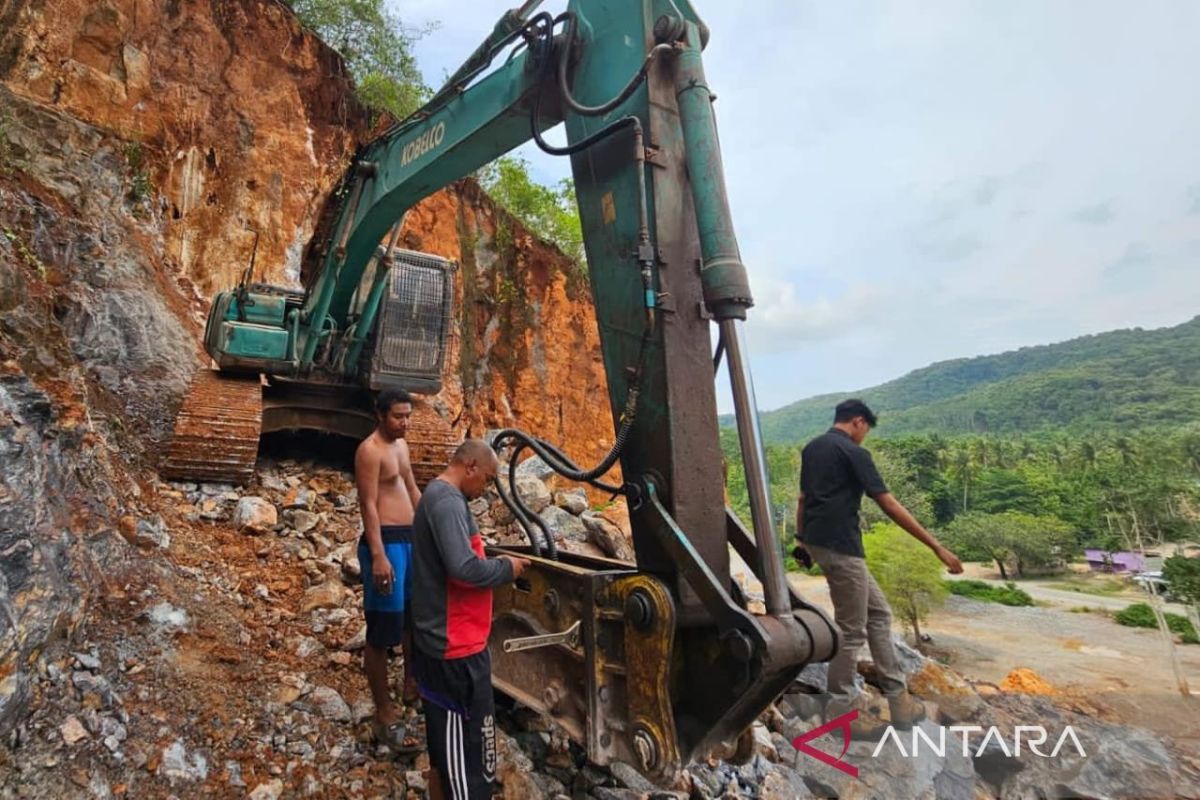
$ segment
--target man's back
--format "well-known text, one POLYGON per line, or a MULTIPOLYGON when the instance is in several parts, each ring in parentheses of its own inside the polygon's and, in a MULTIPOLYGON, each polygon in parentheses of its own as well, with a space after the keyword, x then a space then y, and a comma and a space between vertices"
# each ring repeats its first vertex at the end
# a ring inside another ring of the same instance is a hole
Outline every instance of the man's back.
POLYGON ((836 427, 808 442, 802 452, 801 491, 804 501, 804 543, 859 557, 864 555, 859 527, 859 512, 863 493, 876 497, 888 491, 875 466, 869 452, 854 442, 848 434, 836 427))

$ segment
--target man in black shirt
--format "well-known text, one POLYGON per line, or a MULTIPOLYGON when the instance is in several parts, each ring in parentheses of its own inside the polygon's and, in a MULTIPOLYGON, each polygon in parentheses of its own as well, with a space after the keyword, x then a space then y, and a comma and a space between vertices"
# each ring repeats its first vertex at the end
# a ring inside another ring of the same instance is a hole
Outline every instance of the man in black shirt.
MULTIPOLYGON (((829 666, 827 720, 854 709, 858 693, 854 683, 858 650, 867 642, 889 705, 892 725, 905 729, 924 718, 924 707, 909 696, 891 637, 892 614, 886 599, 866 566, 859 516, 861 498, 866 492, 893 521, 931 549, 954 575, 963 572, 959 559, 935 539, 888 491, 868 452, 860 445, 877 421, 872 411, 859 399, 842 401, 836 408, 834 427, 807 444, 803 451, 797 519, 798 558, 810 555, 820 566, 828 584, 837 622, 843 633, 843 645, 829 666)), ((851 734, 862 739, 880 731, 881 722, 861 712, 851 726, 851 734)))

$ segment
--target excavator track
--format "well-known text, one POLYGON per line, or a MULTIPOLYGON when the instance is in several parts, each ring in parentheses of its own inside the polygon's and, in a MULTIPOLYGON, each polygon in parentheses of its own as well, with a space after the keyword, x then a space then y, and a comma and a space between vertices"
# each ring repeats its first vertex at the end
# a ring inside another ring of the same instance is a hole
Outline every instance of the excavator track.
POLYGON ((258 375, 229 375, 205 368, 196 373, 177 417, 173 436, 166 456, 159 470, 163 478, 188 481, 240 484, 248 484, 253 475, 262 425, 262 386, 258 375))
POLYGON ((424 490, 425 486, 446 468, 454 451, 462 440, 461 435, 455 432, 437 413, 428 402, 417 401, 414 405, 414 410, 405 439, 409 447, 412 468, 418 487, 424 490))

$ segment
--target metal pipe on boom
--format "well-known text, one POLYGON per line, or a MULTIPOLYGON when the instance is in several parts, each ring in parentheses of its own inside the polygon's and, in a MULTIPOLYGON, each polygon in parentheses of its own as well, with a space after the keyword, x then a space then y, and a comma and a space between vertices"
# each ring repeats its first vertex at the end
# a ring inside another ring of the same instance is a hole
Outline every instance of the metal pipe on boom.
POLYGON ((700 272, 705 305, 717 320, 726 350, 752 519, 767 610, 773 616, 789 615, 791 606, 783 568, 781 546, 775 534, 770 505, 764 451, 757 416, 752 379, 746 358, 743 325, 747 310, 753 303, 747 272, 741 257, 731 218, 710 91, 703 71, 701 31, 697 24, 664 15, 654 27, 659 40, 679 39, 676 69, 676 93, 702 253, 700 272))

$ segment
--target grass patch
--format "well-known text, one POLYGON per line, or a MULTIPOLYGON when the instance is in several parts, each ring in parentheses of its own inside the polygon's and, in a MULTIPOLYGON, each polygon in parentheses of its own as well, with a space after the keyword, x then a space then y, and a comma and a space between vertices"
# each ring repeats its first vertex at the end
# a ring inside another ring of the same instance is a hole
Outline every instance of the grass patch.
POLYGON ((1128 584, 1123 580, 1110 578, 1098 578, 1079 576, 1069 578, 1047 585, 1047 587, 1063 591, 1069 591, 1100 596, 1114 596, 1122 593, 1128 588, 1128 584))
MULTIPOLYGON (((1157 628, 1157 623, 1152 609, 1147 603, 1136 603, 1129 606, 1113 615, 1114 620, 1119 624, 1132 627, 1147 628, 1157 628)), ((1179 635, 1185 644, 1200 644, 1200 638, 1189 620, 1183 616, 1167 612, 1165 616, 1169 630, 1174 634, 1179 635)))
POLYGON ((966 579, 967 580, 948 580, 944 582, 948 590, 953 594, 987 602, 992 602, 1010 606, 1033 606, 1034 602, 1031 596, 1019 588, 1011 581, 1002 586, 996 586, 983 581, 966 579))

